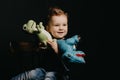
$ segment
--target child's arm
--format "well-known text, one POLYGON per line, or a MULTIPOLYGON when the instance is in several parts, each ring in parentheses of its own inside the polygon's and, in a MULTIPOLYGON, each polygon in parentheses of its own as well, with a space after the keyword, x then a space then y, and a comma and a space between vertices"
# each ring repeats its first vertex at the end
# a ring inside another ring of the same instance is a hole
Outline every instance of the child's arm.
POLYGON ((58 45, 56 39, 53 39, 53 41, 48 40, 47 42, 52 48, 55 52, 56 53, 58 54, 58 45))

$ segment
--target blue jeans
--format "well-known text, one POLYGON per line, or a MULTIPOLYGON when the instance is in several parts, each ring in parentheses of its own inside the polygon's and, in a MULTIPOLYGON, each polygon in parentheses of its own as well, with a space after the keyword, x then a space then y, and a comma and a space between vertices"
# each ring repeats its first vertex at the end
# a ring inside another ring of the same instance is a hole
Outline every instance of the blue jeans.
POLYGON ((53 72, 47 72, 42 68, 36 68, 36 69, 28 71, 25 71, 25 72, 18 75, 12 78, 11 80, 56 80, 56 76, 54 75, 57 73, 53 72))

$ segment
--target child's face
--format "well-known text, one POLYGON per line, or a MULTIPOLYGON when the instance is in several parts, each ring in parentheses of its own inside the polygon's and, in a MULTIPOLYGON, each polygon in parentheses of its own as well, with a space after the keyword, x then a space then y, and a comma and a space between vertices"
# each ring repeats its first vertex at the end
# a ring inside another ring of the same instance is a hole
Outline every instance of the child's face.
POLYGON ((67 16, 63 15, 59 15, 61 16, 52 16, 49 22, 47 29, 51 34, 54 38, 58 38, 62 39, 63 38, 67 35, 68 31, 68 21, 67 16))

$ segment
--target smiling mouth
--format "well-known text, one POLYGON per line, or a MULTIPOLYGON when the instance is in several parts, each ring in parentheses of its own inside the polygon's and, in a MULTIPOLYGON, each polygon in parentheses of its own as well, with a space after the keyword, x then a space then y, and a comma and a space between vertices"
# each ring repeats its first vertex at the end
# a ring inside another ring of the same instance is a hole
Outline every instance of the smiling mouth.
POLYGON ((57 32, 60 33, 65 33, 63 32, 57 32))

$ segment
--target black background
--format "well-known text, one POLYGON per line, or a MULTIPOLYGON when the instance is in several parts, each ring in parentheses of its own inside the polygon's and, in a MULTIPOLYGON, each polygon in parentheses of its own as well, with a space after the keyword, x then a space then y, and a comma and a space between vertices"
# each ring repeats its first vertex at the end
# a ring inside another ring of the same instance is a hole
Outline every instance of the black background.
POLYGON ((44 20, 44 18, 47 14, 47 8, 52 5, 56 5, 61 7, 66 10, 69 14, 69 32, 68 36, 71 36, 76 34, 80 34, 81 36, 81 40, 78 46, 78 49, 80 49, 86 53, 86 58, 85 56, 86 62, 86 64, 85 65, 75 64, 70 64, 71 72, 70 74, 72 75, 73 80, 81 80, 79 79, 85 80, 86 78, 91 79, 93 79, 98 80, 96 79, 104 77, 103 76, 103 75, 99 73, 102 72, 103 73, 102 69, 106 66, 103 65, 104 61, 104 44, 104 40, 103 36, 104 32, 104 10, 103 3, 102 1, 98 1, 76 0, 18 0, 20 1, 14 0, 3 0, 0 4, 0 28, 0 37, 1 35, 0 42, 1 51, 0 54, 0 59, 1 57, 0 64, 2 65, 0 69, 3 71, 0 73, 7 77, 6 74, 10 68, 11 65, 7 59, 8 57, 6 53, 8 53, 8 46, 10 41, 14 39, 15 40, 23 39, 22 33, 21 30, 22 25, 28 21, 29 19, 33 19, 34 20, 38 23, 43 20, 44 20), (94 77, 96 76, 97 78, 94 77))

